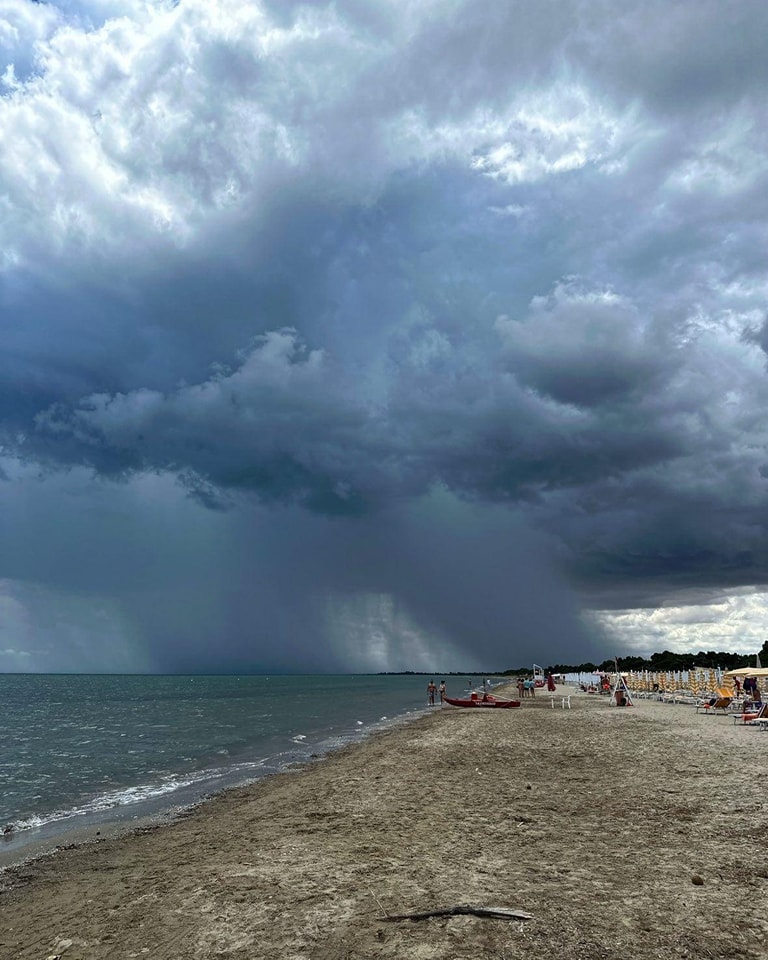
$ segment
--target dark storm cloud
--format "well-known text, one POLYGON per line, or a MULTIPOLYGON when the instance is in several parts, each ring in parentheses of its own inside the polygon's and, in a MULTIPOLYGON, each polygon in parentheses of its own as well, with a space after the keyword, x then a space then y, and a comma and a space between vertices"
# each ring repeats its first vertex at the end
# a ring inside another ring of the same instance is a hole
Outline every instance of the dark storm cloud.
MULTIPOLYGON (((392 623, 408 636, 407 616, 443 643, 469 634, 479 616, 493 653, 521 619, 501 599, 505 580, 525 580, 523 555, 503 555, 507 538, 535 545, 536 596, 563 596, 555 647, 586 643, 563 574, 588 604, 607 609, 650 605, 689 589, 765 584, 766 404, 764 250, 766 238, 765 60, 758 45, 768 17, 761 3, 429 3, 225 5, 112 3, 42 6, 15 0, 1 46, 0 154, 2 153, 0 431, 12 489, 30 482, 30 470, 66 471, 94 497, 87 470, 120 500, 154 480, 193 495, 183 516, 237 552, 238 523, 255 531, 247 565, 263 588, 254 598, 225 584, 239 581, 232 557, 197 613, 180 616, 177 586, 124 601, 142 636, 168 634, 166 665, 178 660, 185 628, 231 611, 230 651, 256 604, 285 641, 319 630, 311 665, 332 661, 334 638, 388 609, 389 662, 399 658, 392 623), (446 558, 429 574, 430 547, 473 559, 453 569, 446 558), (310 562, 292 585, 289 569, 316 552, 334 563, 310 562), (458 581, 468 597, 441 599, 438 585, 458 581), (297 549, 277 563, 278 528, 297 549), (355 538, 363 533, 377 549, 360 553, 355 538)), ((66 589, 55 568, 22 552, 3 575, 66 589)), ((536 617, 525 615, 526 655, 535 649, 536 617)), ((140 497, 129 508, 145 538, 140 497)), ((175 527, 164 562, 185 539, 175 527)))
POLYGON ((725 107, 750 95, 758 96, 768 77, 765 59, 762 54, 760 38, 768 26, 768 12, 760 0, 747 0, 725 7, 716 0, 708 0, 696 5, 682 3, 670 5, 654 0, 649 3, 586 3, 582 5, 583 20, 574 45, 589 70, 610 87, 615 85, 623 95, 640 97, 664 114, 685 115, 701 108, 725 107))

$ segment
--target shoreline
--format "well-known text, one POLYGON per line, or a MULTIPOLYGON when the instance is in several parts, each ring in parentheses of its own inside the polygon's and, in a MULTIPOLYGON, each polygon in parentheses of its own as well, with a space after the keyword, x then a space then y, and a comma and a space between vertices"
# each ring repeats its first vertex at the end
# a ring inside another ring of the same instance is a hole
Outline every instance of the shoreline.
POLYGON ((169 803, 170 795, 156 797, 110 808, 82 816, 74 815, 66 819, 52 821, 39 828, 25 829, 0 837, 0 892, 4 871, 76 846, 110 838, 121 838, 137 831, 143 831, 175 822, 229 791, 247 789, 269 779, 295 773, 323 761, 337 752, 363 745, 369 739, 417 721, 426 714, 421 710, 413 710, 361 731, 354 739, 348 738, 344 743, 328 747, 313 745, 319 752, 291 760, 276 768, 265 768, 263 772, 239 780, 235 774, 216 776, 202 782, 197 790, 181 789, 178 793, 189 798, 169 803))
POLYGON ((399 711, 380 717, 375 709, 363 721, 347 719, 320 725, 309 739, 305 736, 295 737, 286 733, 282 744, 254 744, 230 758, 227 766, 174 771, 155 781, 140 780, 82 799, 71 807, 45 809, 22 816, 7 812, 0 824, 0 869, 93 836, 120 833, 156 822, 165 822, 230 789, 250 785, 264 778, 316 762, 329 754, 350 744, 361 742, 381 730, 386 730, 414 720, 429 708, 409 702, 407 706, 400 705, 399 711), (168 789, 167 780, 178 779, 173 789, 168 789))
POLYGON ((695 714, 692 708, 643 701, 626 710, 609 706, 605 699, 575 694, 571 710, 553 709, 544 695, 512 711, 441 709, 342 748, 315 762, 219 794, 174 819, 58 851, 0 872, 0 957, 27 960, 58 954, 67 960, 149 956, 160 959, 281 956, 298 960, 415 957, 610 957, 763 957, 768 928, 762 910, 768 896, 768 873, 758 856, 768 831, 760 781, 741 772, 745 761, 756 770, 768 757, 768 737, 756 729, 738 729, 729 718, 695 714), (463 904, 498 905, 529 912, 532 920, 511 922, 464 916, 393 924, 382 915, 463 904))

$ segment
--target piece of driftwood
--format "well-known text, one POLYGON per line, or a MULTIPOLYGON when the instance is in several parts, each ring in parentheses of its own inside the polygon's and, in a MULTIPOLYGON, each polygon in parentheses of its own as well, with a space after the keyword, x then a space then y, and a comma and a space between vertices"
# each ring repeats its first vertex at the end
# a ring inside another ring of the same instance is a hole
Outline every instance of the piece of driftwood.
POLYGON ((532 919, 532 915, 526 912, 504 907, 491 907, 464 905, 458 905, 453 907, 441 908, 427 911, 385 916, 377 919, 384 921, 417 920, 435 917, 441 917, 463 915, 471 915, 485 918, 515 920, 523 920, 532 919))

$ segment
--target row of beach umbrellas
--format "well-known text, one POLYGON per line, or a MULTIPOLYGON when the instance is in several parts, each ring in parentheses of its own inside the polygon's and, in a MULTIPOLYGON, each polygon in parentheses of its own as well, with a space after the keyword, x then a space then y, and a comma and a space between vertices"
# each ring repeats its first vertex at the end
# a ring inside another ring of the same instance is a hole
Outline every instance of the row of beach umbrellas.
POLYGON ((768 677, 768 668, 756 667, 750 668, 746 667, 724 672, 717 669, 699 669, 687 671, 636 671, 623 674, 627 686, 630 690, 640 692, 658 690, 662 692, 688 692, 696 696, 715 695, 721 690, 734 690, 734 678, 755 677, 768 677))
POLYGON ((680 692, 685 691, 697 696, 709 693, 714 694, 723 683, 723 676, 719 670, 708 670, 678 671, 650 671, 630 672, 624 675, 625 681, 630 690, 640 692, 650 692, 656 690, 660 692, 680 692))

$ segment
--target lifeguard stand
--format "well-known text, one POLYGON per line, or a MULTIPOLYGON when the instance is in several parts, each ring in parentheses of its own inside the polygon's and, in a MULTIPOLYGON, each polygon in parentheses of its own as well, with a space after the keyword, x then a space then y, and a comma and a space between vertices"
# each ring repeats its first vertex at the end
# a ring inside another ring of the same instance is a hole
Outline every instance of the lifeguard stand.
POLYGON ((617 671, 614 685, 611 697, 612 703, 616 706, 634 706, 634 704, 623 674, 617 671))

